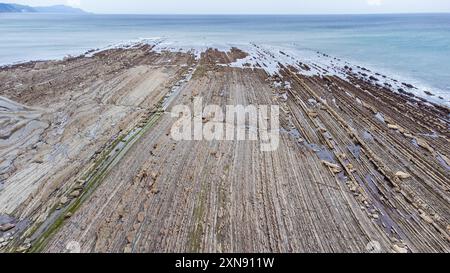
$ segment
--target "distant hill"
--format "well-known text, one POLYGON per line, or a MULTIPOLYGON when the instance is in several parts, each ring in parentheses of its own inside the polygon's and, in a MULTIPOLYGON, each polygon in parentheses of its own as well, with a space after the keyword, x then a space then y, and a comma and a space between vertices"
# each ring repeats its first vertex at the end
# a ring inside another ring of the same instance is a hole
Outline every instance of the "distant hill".
POLYGON ((11 13, 30 12, 35 12, 37 11, 33 8, 29 6, 14 4, 10 4, 0 3, 0 12, 7 13, 11 13))
POLYGON ((0 13, 48 13, 71 14, 81 14, 86 13, 86 12, 80 9, 67 6, 63 5, 59 5, 43 7, 34 7, 16 4, 12 4, 0 3, 0 13))
POLYGON ((39 7, 34 7, 34 8, 37 12, 44 13, 86 13, 86 12, 80 9, 67 6, 63 5, 53 5, 55 6, 39 7))

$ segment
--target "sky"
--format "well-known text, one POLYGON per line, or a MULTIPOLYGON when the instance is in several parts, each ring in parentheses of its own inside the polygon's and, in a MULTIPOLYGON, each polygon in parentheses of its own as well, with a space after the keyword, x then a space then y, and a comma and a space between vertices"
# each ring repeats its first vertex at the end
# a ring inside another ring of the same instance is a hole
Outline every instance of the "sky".
POLYGON ((409 13, 442 12, 450 12, 450 0, 0 0, 0 2, 22 4, 34 6, 41 6, 63 4, 84 9, 86 11, 97 13, 138 14, 350 14, 359 13, 363 14, 370 13, 409 13))

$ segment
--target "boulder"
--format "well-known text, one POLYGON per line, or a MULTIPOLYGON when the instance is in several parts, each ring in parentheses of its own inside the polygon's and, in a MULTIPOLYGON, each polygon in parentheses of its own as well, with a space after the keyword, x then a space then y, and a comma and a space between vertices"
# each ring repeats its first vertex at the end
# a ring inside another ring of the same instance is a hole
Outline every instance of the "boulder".
POLYGON ((145 217, 145 213, 144 212, 140 212, 138 215, 137 220, 138 218, 138 222, 142 223, 144 221, 145 217))
POLYGON ((152 172, 151 175, 152 179, 155 180, 156 180, 158 176, 159 176, 157 172, 152 172))
POLYGON ((388 128, 391 129, 395 130, 399 130, 401 128, 397 125, 393 124, 388 124, 388 128))
POLYGON ((127 245, 124 250, 124 253, 131 253, 132 251, 132 249, 130 245, 127 245))
POLYGON ((67 197, 63 196, 60 200, 60 204, 63 205, 67 204, 69 200, 67 197))
POLYGON ((405 254, 408 253, 408 249, 405 247, 400 246, 396 244, 394 244, 393 247, 392 247, 395 253, 405 254))
POLYGON ((65 216, 66 219, 70 218, 74 215, 70 212, 68 212, 65 216))
POLYGON ((78 198, 80 196, 81 192, 78 190, 73 191, 70 195, 70 197, 74 198, 78 198))
POLYGON ((400 171, 399 171, 394 175, 397 177, 401 179, 407 179, 411 177, 411 175, 407 173, 400 171))
POLYGON ((425 149, 431 153, 435 152, 434 151, 434 149, 426 142, 427 141, 421 138, 416 138, 417 144, 421 147, 425 149))
POLYGON ((317 118, 318 117, 318 113, 313 111, 311 112, 309 112, 308 115, 312 118, 317 118))
POLYGON ((322 161, 322 163, 328 167, 334 174, 340 173, 342 171, 340 167, 339 166, 339 165, 332 163, 331 163, 327 161, 322 161))
POLYGON ((435 223, 434 222, 434 221, 431 217, 424 213, 420 214, 420 216, 423 220, 429 224, 435 223))
POLYGON ((5 223, 7 224, 0 225, 0 231, 2 232, 6 232, 14 228, 15 228, 15 224, 11 223, 5 223))

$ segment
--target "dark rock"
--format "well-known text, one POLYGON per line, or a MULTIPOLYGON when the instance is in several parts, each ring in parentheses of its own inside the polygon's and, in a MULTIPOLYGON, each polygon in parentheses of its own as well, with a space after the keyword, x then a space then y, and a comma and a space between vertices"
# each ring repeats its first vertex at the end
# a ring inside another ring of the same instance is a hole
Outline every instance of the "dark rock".
POLYGON ((426 99, 419 97, 418 98, 419 100, 423 102, 428 102, 426 99))
POLYGON ((398 90, 400 93, 410 97, 415 97, 414 94, 411 93, 404 90, 405 89, 399 88, 398 90))
POLYGON ((0 231, 2 232, 6 232, 14 228, 15 228, 15 224, 11 223, 7 223, 0 226, 0 231))
POLYGON ((413 89, 416 88, 412 85, 407 83, 403 83, 401 84, 407 87, 408 88, 413 89))

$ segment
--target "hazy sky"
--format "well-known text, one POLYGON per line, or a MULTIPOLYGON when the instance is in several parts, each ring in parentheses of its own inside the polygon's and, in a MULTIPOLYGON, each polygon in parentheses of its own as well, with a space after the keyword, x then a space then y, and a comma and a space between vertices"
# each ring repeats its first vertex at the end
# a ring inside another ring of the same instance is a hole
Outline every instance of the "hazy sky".
POLYGON ((46 5, 64 4, 82 8, 87 11, 98 13, 166 13, 175 14, 179 13, 202 14, 227 14, 231 13, 248 14, 306 14, 317 13, 321 14, 348 13, 398 13, 421 12, 450 12, 450 0, 11 0, 0 0, 0 2, 15 3, 37 6, 46 5))

